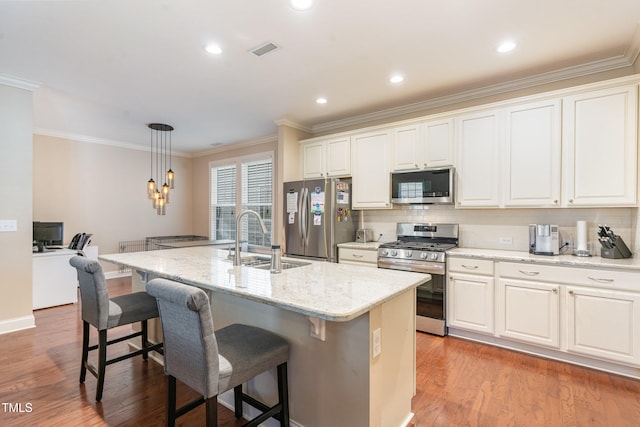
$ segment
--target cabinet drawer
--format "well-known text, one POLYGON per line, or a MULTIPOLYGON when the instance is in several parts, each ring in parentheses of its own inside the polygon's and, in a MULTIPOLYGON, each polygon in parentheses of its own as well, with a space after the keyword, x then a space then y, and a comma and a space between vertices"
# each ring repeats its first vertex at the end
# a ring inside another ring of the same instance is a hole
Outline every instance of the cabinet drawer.
POLYGON ((365 250, 346 248, 339 248, 339 262, 350 262, 369 263, 377 265, 377 250, 365 250))
POLYGON ((494 275, 494 263, 492 260, 488 260, 468 258, 459 258, 451 257, 447 259, 448 272, 457 272, 477 274, 488 275, 494 275))
POLYGON ((557 266, 542 265, 533 263, 522 263, 498 262, 498 269, 500 277, 506 277, 536 281, 572 284, 601 288, 616 289, 635 291, 640 291, 640 272, 623 271, 588 268, 584 268, 557 266))

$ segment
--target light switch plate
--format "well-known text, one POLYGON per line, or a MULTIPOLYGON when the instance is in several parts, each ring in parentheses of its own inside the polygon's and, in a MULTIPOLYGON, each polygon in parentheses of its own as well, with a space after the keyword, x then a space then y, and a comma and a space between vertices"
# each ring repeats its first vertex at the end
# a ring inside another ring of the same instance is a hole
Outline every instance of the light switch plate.
POLYGON ((0 232, 17 232, 17 220, 0 220, 0 232))

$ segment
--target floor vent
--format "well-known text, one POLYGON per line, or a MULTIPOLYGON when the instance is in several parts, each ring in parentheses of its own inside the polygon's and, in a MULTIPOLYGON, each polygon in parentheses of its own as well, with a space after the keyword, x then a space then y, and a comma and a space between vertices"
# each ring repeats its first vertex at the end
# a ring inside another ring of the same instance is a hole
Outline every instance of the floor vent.
POLYGON ((268 42, 255 48, 250 51, 250 52, 259 57, 260 57, 279 48, 277 45, 271 42, 268 42))

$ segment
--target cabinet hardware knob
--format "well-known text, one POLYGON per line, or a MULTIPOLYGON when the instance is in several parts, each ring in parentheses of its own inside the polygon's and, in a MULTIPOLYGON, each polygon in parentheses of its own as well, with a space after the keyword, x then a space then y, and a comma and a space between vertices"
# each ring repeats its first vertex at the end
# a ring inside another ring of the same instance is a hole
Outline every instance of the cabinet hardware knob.
POLYGON ((573 199, 569 199, 568 201, 569 203, 573 203, 573 199))
POLYGON ((530 276, 535 276, 539 274, 540 274, 540 272, 534 271, 527 271, 519 270, 519 272, 525 275, 530 276))
POLYGON ((557 288, 553 288, 553 293, 556 294, 558 293, 558 289, 557 288))
POLYGON ((414 167, 419 168, 419 165, 418 164, 414 164, 414 167))
POLYGON ((478 266, 476 265, 468 265, 462 264, 462 267, 468 269, 474 270, 478 268, 478 266))
POLYGON ((572 296, 574 295, 574 291, 570 290, 569 292, 568 290, 569 295, 573 295, 572 296))
POLYGON ((589 279, 596 282, 605 283, 610 283, 614 282, 614 279, 598 278, 588 276, 588 280, 589 279))
POLYGON ((554 204, 557 204, 558 202, 557 198, 556 200, 553 201, 554 204))

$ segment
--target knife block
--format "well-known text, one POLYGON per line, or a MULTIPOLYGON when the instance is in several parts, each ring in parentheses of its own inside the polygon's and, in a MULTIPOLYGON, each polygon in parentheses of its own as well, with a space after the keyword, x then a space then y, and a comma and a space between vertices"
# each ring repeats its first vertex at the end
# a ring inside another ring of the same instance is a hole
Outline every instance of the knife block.
POLYGON ((601 258, 616 259, 628 258, 632 257, 632 252, 628 248, 624 241, 620 236, 616 236, 614 241, 612 239, 613 248, 609 248, 601 247, 601 258))

